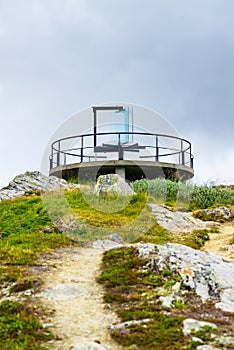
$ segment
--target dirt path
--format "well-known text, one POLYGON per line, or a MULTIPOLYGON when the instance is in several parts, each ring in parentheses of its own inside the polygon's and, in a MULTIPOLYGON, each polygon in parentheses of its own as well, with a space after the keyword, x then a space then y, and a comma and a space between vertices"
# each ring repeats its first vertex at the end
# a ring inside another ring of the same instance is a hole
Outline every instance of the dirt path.
POLYGON ((234 259, 234 246, 229 246, 229 242, 232 237, 234 233, 234 222, 230 223, 226 223, 221 225, 220 228, 220 232, 218 233, 209 233, 210 239, 211 240, 207 241, 201 250, 206 251, 210 251, 215 254, 229 259, 234 259))
POLYGON ((50 310, 54 309, 54 314, 46 321, 52 332, 59 336, 60 340, 52 341, 49 345, 48 349, 60 349, 62 350, 73 349, 77 350, 90 349, 94 350, 103 349, 117 350, 122 348, 115 343, 111 338, 108 331, 108 327, 113 323, 118 322, 117 316, 109 309, 105 308, 103 301, 103 291, 101 287, 95 280, 99 273, 100 266, 103 250, 99 249, 75 247, 56 250, 53 254, 51 258, 45 263, 49 263, 50 269, 41 276, 44 282, 42 293, 38 294, 39 301, 50 310))
MULTIPOLYGON (((117 350, 124 349, 114 342, 109 335, 108 326, 119 321, 115 313, 106 307, 103 301, 103 291, 101 286, 95 281, 100 272, 100 265, 103 252, 103 249, 86 248, 78 247, 59 248, 53 252, 46 258, 44 264, 49 266, 49 269, 41 275, 44 283, 42 291, 37 296, 40 303, 50 311, 55 311, 46 321, 52 332, 57 335, 60 339, 50 342, 46 348, 56 350, 67 350, 71 349, 78 350, 117 350)), ((229 259, 234 259, 233 249, 227 249, 228 243, 234 233, 234 223, 228 223, 220 226, 220 233, 210 233, 210 239, 201 250, 208 251, 229 259)))

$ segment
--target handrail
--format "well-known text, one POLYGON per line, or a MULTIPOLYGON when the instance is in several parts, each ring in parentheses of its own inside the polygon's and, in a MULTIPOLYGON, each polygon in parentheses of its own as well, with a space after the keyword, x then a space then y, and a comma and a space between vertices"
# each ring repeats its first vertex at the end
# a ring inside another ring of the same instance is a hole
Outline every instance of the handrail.
POLYGON ((54 141, 51 145, 50 165, 50 169, 61 166, 67 165, 67 157, 74 157, 78 158, 78 163, 87 161, 102 159, 108 157, 96 153, 105 153, 110 152, 119 154, 119 160, 124 160, 124 152, 129 152, 133 151, 139 153, 143 148, 153 150, 153 154, 149 155, 139 155, 139 158, 143 159, 154 158, 154 161, 159 162, 161 157, 178 156, 178 162, 170 162, 168 163, 187 166, 193 169, 193 156, 191 152, 191 144, 188 140, 179 137, 162 134, 139 132, 103 132, 99 133, 92 133, 81 135, 70 136, 54 141), (94 147, 93 140, 92 138, 90 143, 85 142, 91 138, 102 136, 111 136, 118 136, 118 142, 110 146, 109 149, 104 145, 100 147, 94 147), (137 143, 137 138, 133 146, 128 143, 121 142, 121 135, 134 135, 136 139, 137 136, 141 136, 154 138, 154 145, 148 144, 143 145, 137 143), (166 147, 159 144, 164 138, 179 141, 180 146, 177 148, 166 147), (80 143, 79 147, 72 147, 66 148, 63 143, 69 140, 79 141, 80 143), (86 153, 91 150, 94 154, 92 155, 86 153), (184 159, 188 156, 188 160, 184 159), (168 153, 162 153, 166 151, 168 153))

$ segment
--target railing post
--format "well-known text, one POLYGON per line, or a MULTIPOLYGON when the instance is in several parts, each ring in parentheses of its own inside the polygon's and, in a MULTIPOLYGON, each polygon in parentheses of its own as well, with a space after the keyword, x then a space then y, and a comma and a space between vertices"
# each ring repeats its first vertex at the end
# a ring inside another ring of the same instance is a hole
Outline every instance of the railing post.
POLYGON ((181 140, 181 149, 182 161, 182 165, 185 165, 185 159, 183 147, 183 140, 181 140))
POLYGON ((60 141, 58 141, 58 146, 57 159, 57 167, 60 166, 60 141))
POLYGON ((81 137, 81 148, 80 161, 82 164, 83 160, 83 148, 84 144, 83 135, 81 137))
POLYGON ((191 144, 190 146, 190 166, 193 170, 193 160, 191 152, 191 144))
POLYGON ((158 163, 159 156, 159 152, 158 141, 158 135, 156 135, 156 154, 155 159, 158 163))
POLYGON ((123 160, 124 159, 124 155, 123 148, 121 145, 121 136, 119 132, 118 137, 118 146, 119 160, 123 160))
POLYGON ((193 170, 193 157, 191 155, 190 162, 191 167, 193 170))
MULTIPOLYGON (((51 154, 51 156, 49 157, 49 160, 50 160, 50 171, 53 168, 53 153, 51 154)), ((53 152, 53 151, 52 151, 53 152)))

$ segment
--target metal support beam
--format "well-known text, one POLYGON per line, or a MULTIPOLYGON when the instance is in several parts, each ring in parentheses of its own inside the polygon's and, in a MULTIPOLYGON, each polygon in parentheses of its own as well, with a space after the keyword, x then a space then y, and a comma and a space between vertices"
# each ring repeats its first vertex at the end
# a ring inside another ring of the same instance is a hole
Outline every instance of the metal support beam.
POLYGON ((94 147, 98 146, 97 145, 97 111, 106 111, 115 110, 122 111, 124 110, 123 106, 94 106, 92 107, 93 111, 93 124, 94 142, 94 147))

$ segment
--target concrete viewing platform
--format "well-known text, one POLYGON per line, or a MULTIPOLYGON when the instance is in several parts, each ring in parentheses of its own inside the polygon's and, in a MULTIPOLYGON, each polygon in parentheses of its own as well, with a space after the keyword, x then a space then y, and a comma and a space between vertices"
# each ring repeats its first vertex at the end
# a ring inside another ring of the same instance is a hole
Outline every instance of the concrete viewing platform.
MULTIPOLYGON (((193 165, 193 156, 191 152, 191 143, 187 140, 174 135, 150 132, 142 132, 146 129, 138 125, 149 125, 151 130, 154 128, 160 128, 161 119, 158 117, 155 122, 154 117, 143 109, 133 109, 133 106, 104 106, 92 107, 92 112, 82 119, 82 123, 88 120, 91 132, 62 138, 56 140, 51 144, 50 167, 50 174, 64 179, 75 178, 82 180, 94 180, 100 175, 111 173, 117 173, 128 180, 132 181, 143 178, 153 179, 159 177, 169 179, 175 179, 186 180, 192 178, 194 174, 193 165)), ((82 124, 76 123, 75 130, 82 124)), ((171 131, 170 126, 167 131, 171 131)))
POLYGON ((160 177, 170 178, 172 176, 177 174, 181 180, 186 180, 192 178, 194 175, 194 170, 191 168, 183 165, 179 165, 163 162, 146 161, 116 160, 110 160, 105 162, 97 161, 77 163, 70 164, 66 165, 62 165, 54 168, 50 170, 50 174, 64 179, 74 178, 78 178, 82 180, 95 180, 99 175, 103 175, 111 173, 116 173, 120 175, 130 181, 132 181, 143 178, 152 179, 160 177))

